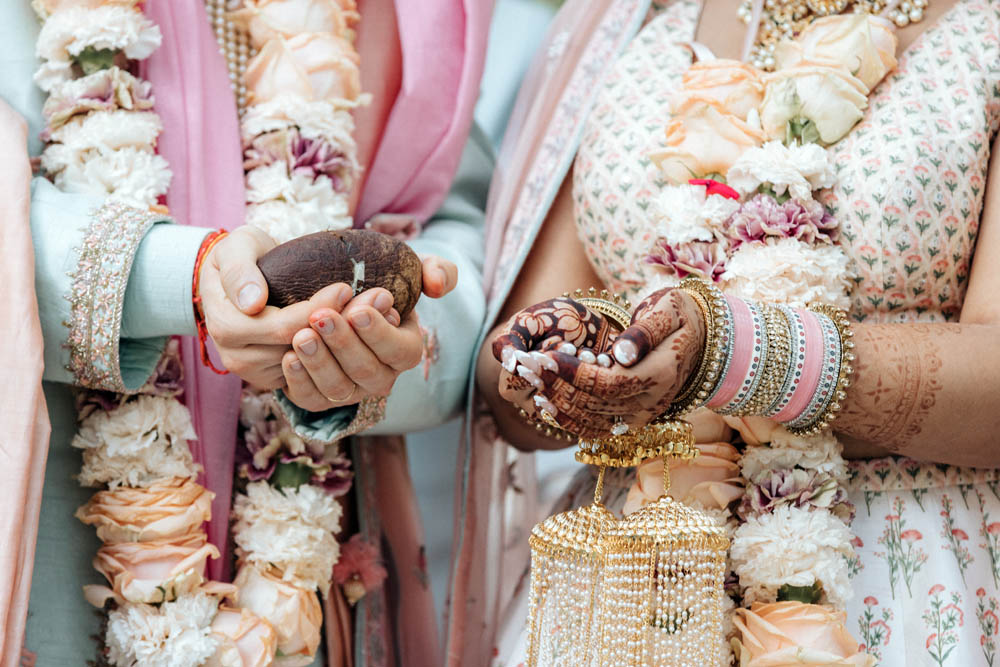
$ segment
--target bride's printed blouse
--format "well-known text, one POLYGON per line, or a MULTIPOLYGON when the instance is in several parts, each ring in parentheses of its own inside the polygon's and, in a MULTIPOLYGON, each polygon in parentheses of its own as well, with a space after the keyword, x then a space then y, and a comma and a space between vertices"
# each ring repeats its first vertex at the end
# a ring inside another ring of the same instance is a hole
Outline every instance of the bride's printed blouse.
POLYGON ((986 0, 564 0, 523 80, 496 160, 471 115, 481 83, 492 3, 478 0, 8 0, 0 4, 0 250, 6 310, 0 321, 0 399, 7 428, 0 442, 0 665, 474 666, 555 665, 590 648, 580 638, 612 622, 642 621, 644 640, 628 645, 628 664, 656 664, 640 653, 677 646, 684 621, 542 616, 530 570, 532 526, 553 514, 589 504, 598 485, 614 520, 658 506, 669 471, 671 497, 708 516, 729 538, 716 643, 697 649, 721 665, 992 666, 1000 639, 1000 310, 1000 160, 1000 3, 986 0), (352 233, 351 229, 388 233, 420 253, 422 295, 413 314, 401 314, 387 289, 364 289, 366 264, 353 257, 354 277, 285 308, 272 307, 256 260, 278 244, 319 231, 352 233), (446 612, 439 632, 403 437, 463 414, 446 612), (542 485, 531 452, 588 440, 588 461, 602 442, 625 448, 655 420, 678 415, 691 424, 697 457, 683 462, 620 451, 638 465, 603 470, 580 464, 542 485), (630 300, 627 328, 563 295, 593 285, 630 300))

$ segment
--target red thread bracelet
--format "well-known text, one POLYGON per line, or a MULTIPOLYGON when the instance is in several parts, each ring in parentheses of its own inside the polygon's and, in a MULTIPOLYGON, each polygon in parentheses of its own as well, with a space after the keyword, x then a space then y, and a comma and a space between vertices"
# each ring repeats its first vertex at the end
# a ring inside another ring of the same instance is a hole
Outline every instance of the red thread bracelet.
POLYGON ((223 230, 217 230, 207 235, 203 241, 196 256, 193 274, 192 295, 192 302, 197 333, 198 335, 203 366, 208 367, 219 375, 226 375, 230 371, 216 368, 209 356, 207 349, 207 342, 208 334, 204 316, 201 307, 202 300, 199 289, 201 270, 205 259, 216 244, 229 234, 223 230))

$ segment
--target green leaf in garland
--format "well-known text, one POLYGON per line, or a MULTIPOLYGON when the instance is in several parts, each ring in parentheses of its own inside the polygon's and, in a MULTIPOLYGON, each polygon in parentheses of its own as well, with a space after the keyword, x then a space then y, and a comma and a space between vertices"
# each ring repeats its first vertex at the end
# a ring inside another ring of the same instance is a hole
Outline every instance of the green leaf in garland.
POLYGON ((821 598, 822 588, 818 582, 810 586, 798 586, 784 585, 778 590, 777 601, 795 601, 807 604, 817 604, 821 598))
POLYGON ((797 143, 801 144, 814 143, 821 144, 820 135, 817 126, 810 119, 799 116, 791 119, 787 122, 785 144, 790 145, 797 143))
POLYGON ((308 466, 298 463, 278 463, 269 481, 271 485, 279 489, 290 488, 295 489, 302 485, 310 482, 314 471, 308 466))
POLYGON ((779 204, 783 204, 791 199, 791 195, 787 190, 780 195, 776 193, 770 184, 761 184, 758 188, 758 193, 765 195, 772 198, 779 204))
POLYGON ((96 49, 92 47, 87 47, 75 58, 82 70, 85 76, 101 70, 109 69, 115 65, 114 61, 119 51, 108 49, 96 49))

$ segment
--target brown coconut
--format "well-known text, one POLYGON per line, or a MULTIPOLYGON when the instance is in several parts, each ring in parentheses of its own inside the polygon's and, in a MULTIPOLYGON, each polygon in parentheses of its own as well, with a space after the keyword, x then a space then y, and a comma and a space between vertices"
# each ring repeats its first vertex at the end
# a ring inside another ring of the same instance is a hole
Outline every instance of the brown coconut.
POLYGON ((336 283, 345 283, 351 286, 357 294, 364 290, 379 287, 389 290, 394 299, 394 306, 403 319, 412 311, 421 293, 422 285, 422 264, 416 253, 404 242, 377 232, 366 230, 321 231, 294 239, 278 246, 259 258, 258 265, 268 284, 268 304, 281 307, 308 299, 325 286, 336 283))

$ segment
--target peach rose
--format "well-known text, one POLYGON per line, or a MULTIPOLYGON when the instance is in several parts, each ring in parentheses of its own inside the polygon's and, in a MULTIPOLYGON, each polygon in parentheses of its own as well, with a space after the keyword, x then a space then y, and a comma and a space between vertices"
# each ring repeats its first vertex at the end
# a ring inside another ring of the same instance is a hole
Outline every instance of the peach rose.
POLYGON ((105 543, 140 542, 180 537, 197 531, 211 517, 211 502, 215 495, 190 478, 172 478, 162 482, 157 482, 147 488, 120 487, 114 490, 98 492, 84 505, 77 510, 76 517, 85 524, 97 526, 98 537, 105 543))
POLYGON ((343 37, 349 36, 348 25, 358 17, 352 5, 348 10, 335 0, 247 0, 245 8, 232 13, 232 17, 247 29, 253 46, 259 50, 268 40, 280 37, 289 38, 302 33, 330 33, 343 37))
POLYGON ((319 643, 322 623, 322 612, 316 592, 299 588, 269 573, 261 571, 251 565, 243 565, 234 581, 237 591, 233 599, 236 607, 249 610, 266 620, 277 633, 277 647, 284 656, 310 657, 315 655, 319 643))
POLYGON ((760 112, 762 125, 768 138, 784 141, 794 138, 804 142, 820 142, 827 145, 837 142, 860 120, 867 105, 868 88, 864 83, 849 73, 846 68, 833 61, 815 60, 803 60, 792 67, 775 72, 765 78, 765 95, 760 112))
MULTIPOLYGON (((685 418, 694 425, 696 445, 700 452, 698 457, 688 462, 674 461, 670 463, 671 485, 669 491, 671 496, 685 503, 697 502, 706 509, 723 509, 743 495, 744 488, 740 480, 739 453, 729 442, 732 432, 721 417, 707 410, 699 410, 685 418)), ((659 498, 664 493, 662 459, 655 458, 644 461, 637 469, 636 480, 629 490, 623 510, 626 515, 659 498)))
POLYGON ((781 424, 765 417, 737 417, 727 416, 723 418, 727 424, 738 432, 746 444, 752 446, 757 446, 772 442, 775 433, 782 428, 781 424))
MULTIPOLYGON (((207 559, 219 557, 219 551, 206 540, 204 532, 178 538, 104 545, 98 551, 92 565, 111 583, 111 588, 100 586, 85 586, 86 599, 99 608, 112 596, 120 603, 124 601, 154 603, 175 599, 178 595, 200 589, 206 590, 204 574, 207 559)), ((219 590, 224 591, 230 588, 223 584, 219 590)), ((217 590, 209 586, 214 594, 217 590)))
POLYGON ((892 23, 884 18, 862 13, 849 13, 824 17, 812 22, 794 41, 786 40, 777 45, 774 55, 779 70, 794 66, 804 60, 827 60, 839 63, 869 88, 874 88, 897 63, 895 56, 898 40, 892 23))
POLYGON ((858 643, 845 628, 846 613, 825 606, 789 601, 765 604, 757 603, 749 609, 736 609, 733 620, 739 636, 734 645, 740 667, 871 667, 875 665, 875 657, 858 651, 858 643))
POLYGON ((691 66, 683 76, 682 89, 674 99, 672 107, 679 108, 687 97, 693 95, 716 100, 725 111, 746 120, 751 111, 758 108, 763 98, 764 90, 760 72, 755 68, 739 61, 723 59, 708 61, 700 61, 691 66))
POLYGON ((689 179, 715 174, 724 174, 747 148, 761 145, 765 138, 764 134, 733 114, 728 113, 716 100, 696 95, 686 97, 678 107, 673 110, 674 116, 666 125, 666 149, 650 155, 671 183, 687 183, 689 179))
POLYGON ((219 646, 215 655, 206 663, 206 667, 267 667, 272 664, 277 648, 277 635, 269 622, 245 609, 234 609, 222 606, 212 623, 211 628, 212 635, 219 641, 219 646))
POLYGON ((350 42, 333 34, 323 33, 298 34, 288 39, 279 38, 268 41, 257 55, 248 63, 245 79, 250 101, 255 104, 266 102, 282 94, 293 94, 309 100, 355 100, 360 93, 359 57, 350 42))

